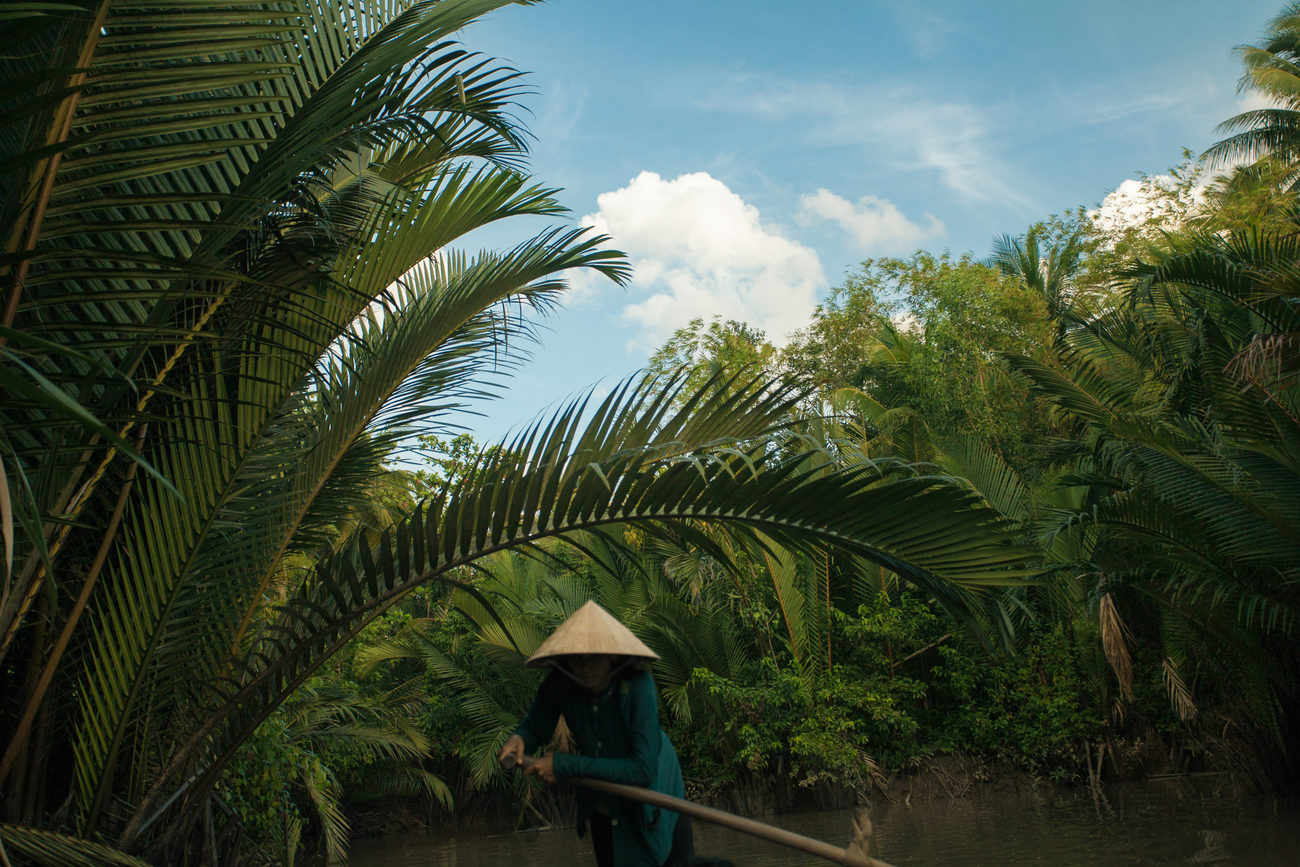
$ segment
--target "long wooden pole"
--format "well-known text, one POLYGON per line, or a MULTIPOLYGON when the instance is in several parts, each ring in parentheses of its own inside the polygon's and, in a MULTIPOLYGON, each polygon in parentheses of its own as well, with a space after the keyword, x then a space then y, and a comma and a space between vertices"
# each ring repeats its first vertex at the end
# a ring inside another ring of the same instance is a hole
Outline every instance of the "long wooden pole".
MULTIPOLYGON (((713 808, 644 788, 589 778, 575 778, 568 781, 575 785, 663 808, 789 847, 849 867, 892 867, 885 862, 802 835, 713 808)), ((505 770, 512 770, 516 765, 513 755, 509 755, 500 763, 505 770)), ((538 760, 530 756, 525 756, 522 764, 526 769, 538 760)))

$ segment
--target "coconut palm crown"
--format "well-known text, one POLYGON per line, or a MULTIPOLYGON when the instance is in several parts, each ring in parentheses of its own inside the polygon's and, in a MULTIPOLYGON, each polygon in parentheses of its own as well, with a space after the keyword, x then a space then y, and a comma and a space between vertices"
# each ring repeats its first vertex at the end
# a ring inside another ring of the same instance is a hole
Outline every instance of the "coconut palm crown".
MULTIPOLYGON (((1238 160, 1254 161, 1266 159, 1292 168, 1300 162, 1300 2, 1290 2, 1269 24, 1265 38, 1256 44, 1239 47, 1246 70, 1239 84, 1240 92, 1252 92, 1265 98, 1269 105, 1240 113, 1220 124, 1218 130, 1230 135, 1207 150, 1202 157, 1213 167, 1222 167, 1238 160)), ((1289 171, 1285 183, 1293 189, 1300 177, 1295 171, 1289 171)))

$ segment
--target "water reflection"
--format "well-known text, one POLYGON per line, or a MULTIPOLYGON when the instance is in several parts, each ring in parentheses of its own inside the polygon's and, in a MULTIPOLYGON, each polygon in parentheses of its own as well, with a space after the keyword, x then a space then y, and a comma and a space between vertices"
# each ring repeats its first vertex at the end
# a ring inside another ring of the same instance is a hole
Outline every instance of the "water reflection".
MULTIPOLYGON (((978 865, 1143 865, 1194 864, 1271 865, 1300 862, 1300 801, 1230 795, 1187 780, 1108 789, 1106 798, 1096 802, 1086 791, 1055 795, 1029 791, 926 803, 878 803, 872 810, 875 855, 901 867, 962 867, 978 865)), ((569 830, 497 834, 419 835, 356 842, 351 867, 582 867, 594 863, 589 847, 569 830)), ((730 830, 695 824, 698 852, 729 857, 740 867, 810 865, 828 863, 730 830)), ((852 811, 772 816, 765 821, 839 845, 848 843, 852 811)))

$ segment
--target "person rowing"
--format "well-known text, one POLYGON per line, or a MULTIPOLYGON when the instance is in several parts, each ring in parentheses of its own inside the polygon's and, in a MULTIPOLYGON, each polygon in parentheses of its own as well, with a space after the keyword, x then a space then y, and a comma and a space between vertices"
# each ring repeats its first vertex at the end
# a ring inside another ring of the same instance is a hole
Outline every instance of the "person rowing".
MULTIPOLYGON (((551 752, 526 766, 526 773, 551 783, 585 777, 651 789, 680 799, 685 793, 677 752, 660 726, 656 686, 646 665, 659 657, 619 621, 593 601, 588 601, 553 632, 524 664, 549 670, 529 710, 497 756, 504 765, 525 764, 525 757, 550 741, 562 715, 571 734, 576 753, 551 752)), ((729 862, 696 858, 689 817, 620 797, 578 788, 577 831, 581 838, 589 828, 598 867, 682 867, 729 862)))

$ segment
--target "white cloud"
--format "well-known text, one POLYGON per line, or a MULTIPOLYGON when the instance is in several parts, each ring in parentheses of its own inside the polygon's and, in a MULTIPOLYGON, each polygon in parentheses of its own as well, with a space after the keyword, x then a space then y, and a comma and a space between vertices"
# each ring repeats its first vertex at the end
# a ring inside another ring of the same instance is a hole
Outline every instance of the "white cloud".
POLYGON ((539 140, 553 144, 570 140, 572 136, 572 131, 583 113, 590 89, 584 84, 560 80, 548 84, 543 93, 541 108, 536 120, 532 125, 533 131, 539 140))
POLYGON ((765 331, 769 340, 781 346, 791 331, 805 325, 816 303, 816 292, 827 284, 816 252, 763 223, 758 210, 706 172, 689 173, 667 181, 654 172, 644 171, 623 188, 598 196, 599 212, 584 217, 582 223, 612 236, 614 245, 627 253, 635 270, 630 290, 644 299, 625 307, 623 317, 642 326, 641 341, 648 347, 657 345, 693 318, 719 316, 744 321, 765 331))
POLYGON ((903 310, 899 312, 891 315, 891 321, 897 330, 904 333, 921 335, 921 322, 917 316, 910 310, 903 310))
POLYGON ((721 78, 718 90, 696 101, 705 110, 742 112, 777 121, 788 127, 801 126, 810 146, 850 146, 863 152, 863 157, 896 171, 934 173, 945 186, 963 198, 974 203, 1009 205, 1037 211, 1044 210, 1025 193, 1023 179, 997 153, 996 137, 1006 136, 988 110, 964 102, 936 99, 910 85, 876 84, 870 87, 854 87, 836 82, 796 81, 739 74, 721 78))
POLYGON ((1250 91, 1236 101, 1235 106, 1237 113, 1242 113, 1259 110, 1281 108, 1285 107, 1268 95, 1257 91, 1250 91))
POLYGON ((952 22, 927 9, 919 8, 913 0, 886 0, 885 6, 892 12, 897 23, 912 45, 914 51, 922 58, 933 59, 949 47, 952 35, 957 32, 957 26, 952 22))
POLYGON ((819 219, 835 223, 852 238, 862 253, 900 252, 930 238, 941 236, 945 230, 943 223, 930 213, 925 213, 926 225, 922 226, 909 220, 892 201, 869 195, 861 197, 856 204, 822 187, 815 193, 802 196, 796 219, 806 226, 819 219))
POLYGON ((1097 227, 1108 233, 1119 231, 1132 226, 1140 225, 1159 215, 1165 209, 1157 208, 1143 182, 1135 179, 1126 179, 1113 191, 1106 195, 1100 207, 1088 211, 1088 215, 1097 227))
POLYGON ((1141 180, 1127 179, 1106 196, 1099 208, 1088 211, 1088 215, 1099 229, 1112 236, 1131 228, 1174 228, 1195 212, 1202 198, 1207 180, 1204 175, 1198 175, 1194 184, 1189 187, 1180 186, 1178 180, 1170 175, 1162 174, 1147 177, 1141 180))

